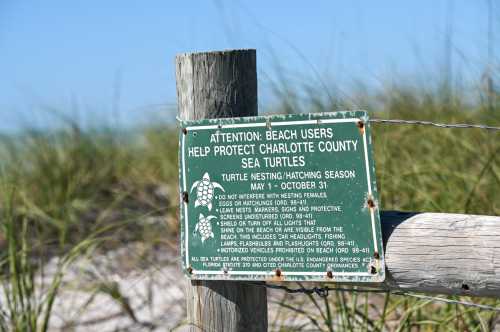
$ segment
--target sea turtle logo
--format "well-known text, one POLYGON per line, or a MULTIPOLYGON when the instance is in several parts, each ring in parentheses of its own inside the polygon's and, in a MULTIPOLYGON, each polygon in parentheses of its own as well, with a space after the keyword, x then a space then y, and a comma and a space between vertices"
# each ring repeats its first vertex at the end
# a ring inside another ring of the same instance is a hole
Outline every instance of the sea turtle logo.
POLYGON ((209 174, 205 173, 202 179, 195 182, 193 184, 190 191, 192 192, 194 188, 197 188, 197 198, 195 202, 195 207, 200 206, 207 206, 210 212, 212 208, 212 201, 215 188, 219 188, 223 191, 225 191, 221 185, 216 182, 211 182, 209 174))
POLYGON ((204 215, 200 213, 198 222, 195 226, 195 232, 197 232, 200 234, 202 243, 209 238, 214 238, 214 234, 212 230, 212 226, 210 220, 216 218, 215 216, 210 216, 204 217, 204 215))

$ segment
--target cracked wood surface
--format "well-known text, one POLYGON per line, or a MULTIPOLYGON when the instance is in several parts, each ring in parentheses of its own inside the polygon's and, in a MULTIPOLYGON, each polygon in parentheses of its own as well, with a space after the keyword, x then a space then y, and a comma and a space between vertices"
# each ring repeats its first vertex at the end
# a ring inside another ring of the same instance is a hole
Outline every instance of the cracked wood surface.
MULTIPOLYGON (((218 52, 182 54, 176 57, 176 71, 178 110, 179 118, 186 120, 193 120, 211 118, 253 116, 257 115, 257 93, 256 50, 235 50, 218 52)), ((267 331, 267 293, 264 287, 233 281, 187 281, 187 306, 188 322, 191 331, 267 331)))
POLYGON ((381 213, 383 240, 384 241, 387 278, 383 286, 392 290, 400 290, 440 294, 465 295, 500 298, 500 217, 490 216, 438 213, 409 213, 390 211, 381 213))
POLYGON ((179 54, 176 58, 176 73, 178 110, 179 118, 187 120, 251 116, 256 116, 258 112, 257 107, 257 89, 256 50, 233 50, 229 51, 179 54))

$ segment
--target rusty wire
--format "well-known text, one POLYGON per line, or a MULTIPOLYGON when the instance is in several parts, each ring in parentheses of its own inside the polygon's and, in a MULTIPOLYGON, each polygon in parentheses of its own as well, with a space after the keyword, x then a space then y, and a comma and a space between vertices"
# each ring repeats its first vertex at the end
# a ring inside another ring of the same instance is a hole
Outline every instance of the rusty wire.
POLYGON ((265 287, 265 288, 282 290, 288 293, 293 294, 301 293, 306 294, 316 294, 321 297, 327 298, 330 291, 361 293, 382 293, 400 296, 407 296, 429 301, 434 302, 438 302, 461 305, 468 307, 478 308, 484 310, 500 312, 500 307, 496 307, 487 305, 464 301, 455 300, 442 297, 436 297, 400 291, 394 291, 378 289, 357 288, 335 287, 319 287, 307 288, 303 287, 295 288, 290 288, 286 286, 255 282, 249 282, 250 285, 265 287))
POLYGON ((418 125, 431 126, 442 128, 448 128, 471 129, 481 129, 493 131, 500 131, 500 127, 490 126, 482 124, 463 124, 465 123, 457 124, 453 124, 437 123, 429 121, 415 120, 388 119, 371 118, 373 119, 368 120, 373 123, 392 124, 414 125, 418 125))
POLYGON ((331 287, 326 286, 324 287, 319 287, 307 288, 303 287, 295 288, 290 288, 286 286, 280 285, 271 284, 267 284, 255 282, 256 283, 249 283, 253 285, 261 286, 272 289, 284 290, 288 293, 294 294, 297 293, 312 294, 316 294, 321 297, 327 297, 330 291, 356 292, 363 293, 387 293, 387 290, 371 289, 357 289, 353 288, 331 287))

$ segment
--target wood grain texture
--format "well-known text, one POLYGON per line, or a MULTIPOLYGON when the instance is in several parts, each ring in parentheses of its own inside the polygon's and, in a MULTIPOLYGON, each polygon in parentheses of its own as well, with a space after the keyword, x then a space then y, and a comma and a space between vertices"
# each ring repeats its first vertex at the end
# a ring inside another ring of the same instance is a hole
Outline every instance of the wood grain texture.
POLYGON ((387 271, 387 277, 385 283, 381 286, 393 290, 413 291, 438 294, 465 295, 500 298, 500 217, 441 213, 406 213, 389 211, 381 213, 383 239, 385 248, 385 259, 387 271))
POLYGON ((178 110, 180 118, 194 120, 209 118, 219 118, 249 116, 257 116, 257 89, 256 50, 234 50, 217 52, 180 54, 176 58, 176 71, 178 110))
MULTIPOLYGON (((176 56, 176 71, 178 106, 178 114, 181 119, 190 120, 209 118, 219 118, 249 116, 257 116, 257 93, 256 50, 236 50, 232 51, 184 54, 176 56)), ((233 281, 188 281, 187 288, 187 306, 188 322, 191 331, 267 331, 267 293, 264 287, 233 281)))
POLYGON ((190 325, 190 331, 267 331, 267 295, 265 287, 251 285, 240 282, 232 281, 204 281, 194 280, 188 282, 187 297, 188 321, 190 325))

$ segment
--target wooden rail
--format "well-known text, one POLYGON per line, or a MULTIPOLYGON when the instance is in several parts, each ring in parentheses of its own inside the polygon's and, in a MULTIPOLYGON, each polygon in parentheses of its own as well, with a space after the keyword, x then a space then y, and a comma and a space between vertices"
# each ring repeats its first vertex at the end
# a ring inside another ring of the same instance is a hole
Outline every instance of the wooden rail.
POLYGON ((402 290, 438 294, 465 295, 500 298, 500 217, 474 215, 439 213, 407 213, 391 211, 381 213, 382 228, 387 272, 386 282, 380 286, 392 290, 402 290))

